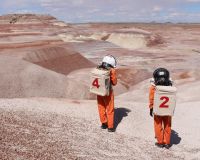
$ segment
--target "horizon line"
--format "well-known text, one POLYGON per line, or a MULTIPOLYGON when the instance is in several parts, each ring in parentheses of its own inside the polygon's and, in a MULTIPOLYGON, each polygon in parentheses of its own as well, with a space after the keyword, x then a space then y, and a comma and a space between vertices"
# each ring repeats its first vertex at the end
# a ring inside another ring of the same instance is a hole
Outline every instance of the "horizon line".
POLYGON ((122 23, 125 24, 137 23, 140 24, 200 24, 200 22, 196 22, 182 21, 172 22, 174 21, 158 21, 154 20, 150 21, 94 21, 72 22, 67 22, 67 20, 63 20, 63 19, 56 16, 50 15, 52 14, 44 13, 7 13, 5 14, 0 14, 0 16, 13 15, 35 15, 46 16, 50 16, 58 20, 58 21, 62 21, 69 24, 81 24, 102 23, 115 24, 113 23, 122 24, 122 23))

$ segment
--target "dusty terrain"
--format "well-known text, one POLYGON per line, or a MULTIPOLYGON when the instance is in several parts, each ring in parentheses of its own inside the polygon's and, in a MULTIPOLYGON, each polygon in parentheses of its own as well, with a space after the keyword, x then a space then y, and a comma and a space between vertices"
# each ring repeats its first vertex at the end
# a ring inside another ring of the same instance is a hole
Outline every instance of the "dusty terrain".
POLYGON ((200 159, 200 114, 200 63, 200 24, 139 24, 135 23, 121 24, 67 24, 47 15, 28 15, 10 15, 0 16, 0 124, 0 159, 127 159, 200 159), (169 69, 173 80, 178 89, 178 99, 176 111, 173 120, 172 146, 169 150, 156 148, 154 144, 153 119, 149 116, 148 101, 148 89, 153 70, 158 67, 165 67, 169 69), (95 96, 89 93, 89 84, 88 79, 91 69, 99 63, 103 56, 112 53, 118 60, 117 70, 119 82, 115 88, 115 122, 116 132, 112 133, 99 129, 100 125, 96 103, 95 96))

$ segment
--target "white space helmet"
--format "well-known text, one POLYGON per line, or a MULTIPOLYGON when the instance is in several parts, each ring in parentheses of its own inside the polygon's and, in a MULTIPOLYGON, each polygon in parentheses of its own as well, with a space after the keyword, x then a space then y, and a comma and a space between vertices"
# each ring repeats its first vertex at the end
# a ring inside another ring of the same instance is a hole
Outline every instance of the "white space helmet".
POLYGON ((108 55, 104 57, 102 61, 103 62, 110 64, 112 67, 116 68, 117 63, 115 58, 111 55, 108 55))

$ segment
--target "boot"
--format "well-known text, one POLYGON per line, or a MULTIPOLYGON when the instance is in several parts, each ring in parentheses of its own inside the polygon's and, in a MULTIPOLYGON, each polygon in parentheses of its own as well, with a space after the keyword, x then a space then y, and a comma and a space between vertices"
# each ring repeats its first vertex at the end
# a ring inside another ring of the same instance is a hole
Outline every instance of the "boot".
POLYGON ((108 128, 107 123, 102 123, 101 128, 102 129, 107 129, 108 128))
POLYGON ((115 129, 113 128, 108 128, 108 132, 115 132, 115 129))
POLYGON ((160 148, 163 148, 164 146, 164 145, 156 142, 155 145, 160 148))
POLYGON ((167 149, 168 149, 172 146, 170 144, 166 144, 163 146, 167 149))

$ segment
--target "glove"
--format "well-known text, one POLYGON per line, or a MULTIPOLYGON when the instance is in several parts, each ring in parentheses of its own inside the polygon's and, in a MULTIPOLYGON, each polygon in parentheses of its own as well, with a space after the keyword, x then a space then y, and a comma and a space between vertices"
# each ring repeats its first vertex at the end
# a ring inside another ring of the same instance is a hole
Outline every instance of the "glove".
POLYGON ((153 108, 151 108, 150 111, 150 116, 153 117, 153 108))

